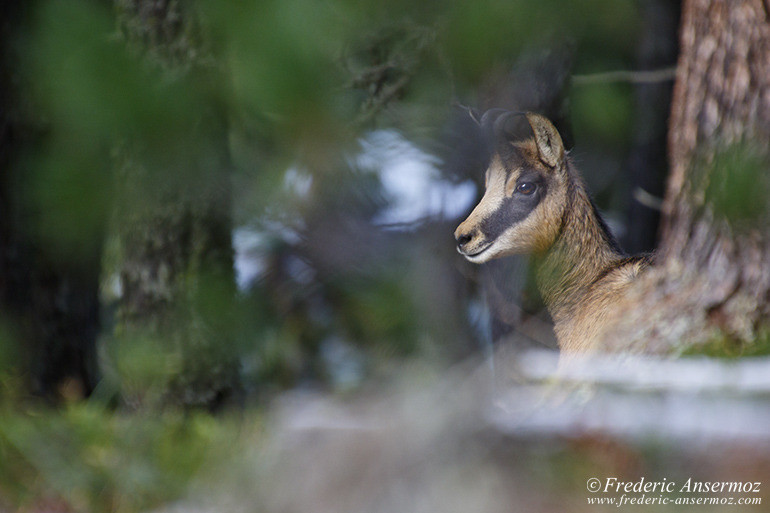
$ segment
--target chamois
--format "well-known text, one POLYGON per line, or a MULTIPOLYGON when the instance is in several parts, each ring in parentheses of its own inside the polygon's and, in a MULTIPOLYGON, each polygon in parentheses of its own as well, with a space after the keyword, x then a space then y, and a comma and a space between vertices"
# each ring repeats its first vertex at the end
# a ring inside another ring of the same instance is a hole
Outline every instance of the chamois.
MULTIPOLYGON (((496 117, 492 126, 493 145, 490 162, 485 177, 485 193, 477 206, 455 232, 458 251, 470 262, 480 264, 495 258, 518 254, 533 255, 537 283, 545 303, 554 321, 554 330, 562 353, 588 352, 602 349, 602 337, 616 320, 612 311, 632 282, 651 263, 647 256, 629 257, 623 253, 598 212, 581 178, 566 152, 559 132, 547 118, 535 113, 521 113, 529 124, 535 137, 516 142, 504 129, 506 122, 518 113, 507 112, 496 117)), ((478 123, 486 126, 490 112, 478 123)))

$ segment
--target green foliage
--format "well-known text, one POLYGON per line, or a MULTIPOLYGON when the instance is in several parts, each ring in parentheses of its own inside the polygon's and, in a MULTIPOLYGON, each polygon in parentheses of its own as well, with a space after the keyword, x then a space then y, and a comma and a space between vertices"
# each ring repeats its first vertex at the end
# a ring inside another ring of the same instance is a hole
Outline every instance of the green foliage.
POLYGON ((769 213, 768 200, 770 193, 769 173, 770 161, 765 151, 748 144, 737 144, 718 152, 711 163, 705 165, 711 172, 706 174, 707 184, 705 194, 705 202, 712 207, 714 213, 717 217, 726 221, 734 228, 741 229, 754 227, 767 222, 769 213))
POLYGON ((161 7, 142 0, 114 0, 113 5, 120 33, 134 53, 141 55, 144 61, 170 70, 189 69, 212 57, 209 50, 210 44, 198 20, 193 15, 193 3, 171 0, 161 7))
POLYGON ((634 29, 628 30, 635 25, 633 1, 598 0, 576 3, 557 0, 547 0, 538 2, 491 0, 482 3, 452 2, 446 16, 446 24, 441 36, 442 45, 458 79, 464 84, 477 84, 490 70, 501 66, 505 67, 512 57, 525 48, 552 40, 573 40, 591 49, 592 65, 596 66, 600 59, 610 56, 616 60, 632 53, 634 29), (608 40, 613 41, 613 46, 607 45, 608 40))
POLYGON ((198 5, 209 23, 213 37, 231 74, 233 96, 227 99, 234 109, 264 116, 289 139, 296 142, 298 138, 323 137, 341 115, 347 114, 343 98, 336 94, 343 81, 335 62, 348 27, 333 3, 322 3, 304 0, 249 2, 243 1, 229 2, 199 1, 198 5))
POLYGON ((72 405, 58 413, 44 410, 12 411, 4 409, 0 426, 0 491, 3 503, 13 508, 33 507, 42 499, 55 500, 76 511, 143 511, 157 507, 175 499, 188 489, 191 480, 213 467, 222 465, 234 454, 233 437, 237 435, 237 425, 224 418, 215 419, 205 415, 184 415, 169 412, 159 416, 116 415, 93 404, 72 405))
POLYGON ((336 287, 340 310, 344 318, 342 325, 352 340, 368 341, 383 348, 390 348, 389 352, 407 354, 415 349, 416 343, 415 338, 418 322, 416 308, 409 297, 407 284, 400 281, 397 276, 385 273, 363 279, 353 279, 336 287))
POLYGON ((684 353, 686 355, 698 355, 719 358, 726 358, 730 359, 737 358, 766 356, 770 355, 770 331, 766 330, 752 342, 747 343, 736 340, 728 336, 723 336, 717 337, 701 345, 695 346, 689 346, 684 353))
POLYGON ((581 134, 580 141, 621 149, 629 144, 633 123, 634 107, 631 94, 631 87, 626 84, 599 84, 591 86, 575 86, 570 97, 574 127, 576 133, 581 134))
POLYGON ((211 146, 202 140, 197 141, 189 139, 190 128, 199 123, 201 106, 210 86, 203 75, 189 81, 172 80, 142 65, 113 34, 114 29, 108 13, 88 2, 44 2, 38 14, 37 32, 26 51, 29 64, 27 81, 35 86, 36 97, 49 128, 42 151, 29 158, 28 165, 32 168, 29 203, 35 206, 38 228, 45 244, 52 244, 74 259, 98 247, 113 192, 111 169, 113 150, 129 137, 143 148, 149 161, 155 164, 151 169, 153 176, 166 180, 179 177, 178 169, 185 169, 185 179, 193 178, 191 162, 202 157, 198 148, 211 146))

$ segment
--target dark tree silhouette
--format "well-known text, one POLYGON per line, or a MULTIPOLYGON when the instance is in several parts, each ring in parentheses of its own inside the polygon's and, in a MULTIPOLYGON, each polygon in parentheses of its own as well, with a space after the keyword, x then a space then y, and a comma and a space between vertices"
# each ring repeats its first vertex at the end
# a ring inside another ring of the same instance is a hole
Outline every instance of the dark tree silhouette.
MULTIPOLYGON (((76 257, 63 257, 45 240, 39 236, 43 219, 40 215, 41 205, 29 204, 29 192, 33 180, 28 155, 39 152, 46 140, 45 125, 40 114, 36 111, 21 69, 19 37, 28 33, 36 2, 3 2, 0 12, 0 198, 0 320, 14 339, 2 341, 7 345, 16 347, 15 354, 21 361, 19 366, 34 393, 53 399, 61 393, 72 395, 89 395, 96 383, 95 345, 99 324, 98 290, 103 230, 97 222, 93 227, 91 243, 79 248, 76 257)), ((47 205, 52 212, 57 207, 47 205)))

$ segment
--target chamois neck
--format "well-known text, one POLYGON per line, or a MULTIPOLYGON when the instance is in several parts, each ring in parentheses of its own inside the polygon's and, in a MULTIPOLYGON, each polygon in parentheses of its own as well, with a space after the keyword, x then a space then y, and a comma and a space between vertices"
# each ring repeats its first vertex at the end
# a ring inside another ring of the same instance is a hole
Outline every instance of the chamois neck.
POLYGON ((554 244, 543 254, 536 257, 536 268, 538 285, 546 305, 556 323, 570 318, 589 292, 592 284, 615 262, 621 260, 624 256, 597 211, 593 203, 579 178, 573 177, 569 184, 567 194, 567 203, 562 220, 561 229, 554 244))

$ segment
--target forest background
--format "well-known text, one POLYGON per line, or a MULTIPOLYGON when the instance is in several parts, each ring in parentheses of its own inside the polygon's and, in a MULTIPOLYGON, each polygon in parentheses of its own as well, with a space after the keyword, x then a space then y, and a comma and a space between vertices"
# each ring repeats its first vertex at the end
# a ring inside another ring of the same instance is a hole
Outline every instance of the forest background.
MULTIPOLYGON (((485 360, 498 348, 555 348, 546 317, 522 258, 477 268, 459 259, 451 233, 482 192, 485 148, 464 106, 540 111, 556 122, 593 195, 629 252, 661 250, 669 263, 704 254, 698 265, 722 281, 689 303, 658 301, 692 326, 659 338, 668 349, 713 356, 761 356, 767 350, 768 273, 755 280, 716 257, 761 270, 768 257, 766 231, 754 232, 766 219, 766 155, 760 150, 770 118, 760 107, 754 120, 717 109, 718 126, 743 126, 725 149, 668 157, 669 122, 684 125, 695 116, 671 114, 674 82, 682 79, 681 23, 714 28, 697 20, 719 20, 719 2, 605 0, 518 2, 231 1, 119 0, 4 2, 2 6, 2 120, 0 174, 0 510, 136 511, 160 508, 184 496, 215 467, 245 478, 226 464, 262 441, 276 401, 299 389, 350 399, 406 381, 417 390, 430 387, 461 362, 485 360), (667 179, 687 174, 693 159, 723 170, 702 191, 667 179), (724 240, 737 240, 731 252, 698 239, 723 240, 694 229, 705 219, 724 240)), ((578 469, 593 457, 562 447, 555 458, 578 469)), ((747 55, 750 76, 762 76, 767 58, 747 55)), ((540 471, 546 488, 565 482, 556 472, 540 471)), ((743 2, 749 21, 763 2, 743 2)), ((702 98, 721 97, 717 78, 702 98)), ((767 93, 767 84, 749 80, 748 90, 767 93)), ((767 19, 757 37, 767 38, 767 19)))

